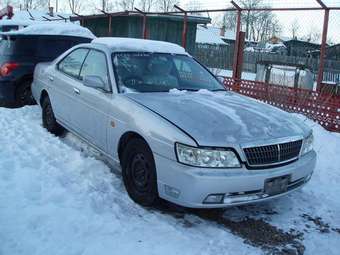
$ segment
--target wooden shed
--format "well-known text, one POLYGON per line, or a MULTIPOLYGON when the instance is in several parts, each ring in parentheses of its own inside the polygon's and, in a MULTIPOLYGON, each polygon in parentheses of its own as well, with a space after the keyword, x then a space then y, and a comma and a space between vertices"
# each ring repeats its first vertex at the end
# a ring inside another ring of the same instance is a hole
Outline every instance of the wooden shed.
MULTIPOLYGON (((121 12, 114 13, 93 15, 72 17, 71 21, 79 20, 82 26, 86 27, 92 31, 96 36, 101 37, 105 36, 139 38, 143 38, 143 15, 140 13, 132 11, 127 11, 121 12)), ((150 14, 146 13, 146 29, 147 39, 166 41, 182 45, 182 38, 184 23, 184 15, 156 14, 150 14)), ((190 54, 194 54, 195 48, 196 30, 198 24, 206 24, 211 22, 210 18, 191 16, 187 16, 187 23, 186 49, 190 54)))
POLYGON ((320 50, 320 44, 313 43, 296 39, 292 39, 290 40, 284 41, 284 45, 287 47, 288 55, 288 56, 303 57, 307 57, 310 51, 319 50, 320 50))

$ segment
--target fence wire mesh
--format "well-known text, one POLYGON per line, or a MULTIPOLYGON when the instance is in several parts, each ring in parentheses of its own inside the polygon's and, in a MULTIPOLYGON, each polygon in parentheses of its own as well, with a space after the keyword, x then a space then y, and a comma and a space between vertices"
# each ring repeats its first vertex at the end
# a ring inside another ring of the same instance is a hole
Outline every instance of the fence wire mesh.
POLYGON ((225 77, 225 85, 230 89, 245 95, 256 98, 281 108, 285 110, 302 113, 317 121, 326 128, 332 131, 340 132, 340 35, 337 30, 340 25, 340 0, 303 0, 299 1, 287 0, 283 1, 267 0, 238 0, 236 4, 226 4, 222 1, 216 1, 213 6, 196 2, 186 8, 193 10, 205 10, 199 14, 212 18, 214 24, 198 27, 195 55, 199 60, 210 68, 217 75, 225 77), (227 9, 241 6, 240 28, 245 34, 244 44, 237 39, 237 19, 238 11, 227 9), (237 68, 241 68, 241 77, 233 76, 233 72, 237 72, 237 68), (223 11, 217 8, 228 8, 223 11), (241 52, 237 52, 239 47, 241 52))

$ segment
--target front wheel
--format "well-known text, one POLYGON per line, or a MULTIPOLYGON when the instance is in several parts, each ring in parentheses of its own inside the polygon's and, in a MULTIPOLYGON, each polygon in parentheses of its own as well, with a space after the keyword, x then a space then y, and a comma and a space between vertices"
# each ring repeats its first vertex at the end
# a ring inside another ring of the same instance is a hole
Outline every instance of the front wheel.
POLYGON ((154 160, 153 155, 151 150, 144 140, 138 138, 130 141, 127 145, 123 153, 122 160, 122 174, 125 187, 131 199, 137 203, 143 206, 152 206, 156 205, 159 201, 158 191, 157 186, 157 180, 156 169, 154 160))
POLYGON ((42 119, 44 128, 45 128, 51 133, 57 136, 61 136, 64 132, 65 131, 63 127, 59 124, 57 122, 51 105, 50 100, 48 96, 45 96, 45 97, 42 102, 42 119))

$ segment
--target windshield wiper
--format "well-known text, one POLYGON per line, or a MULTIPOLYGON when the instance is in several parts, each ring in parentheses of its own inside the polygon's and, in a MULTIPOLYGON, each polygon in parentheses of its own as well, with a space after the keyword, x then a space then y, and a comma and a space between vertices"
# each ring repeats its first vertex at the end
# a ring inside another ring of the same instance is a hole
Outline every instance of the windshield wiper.
POLYGON ((228 91, 225 89, 215 89, 210 91, 214 92, 223 91, 228 91))
POLYGON ((177 90, 184 91, 192 91, 197 92, 198 90, 199 89, 189 88, 176 88, 177 90))

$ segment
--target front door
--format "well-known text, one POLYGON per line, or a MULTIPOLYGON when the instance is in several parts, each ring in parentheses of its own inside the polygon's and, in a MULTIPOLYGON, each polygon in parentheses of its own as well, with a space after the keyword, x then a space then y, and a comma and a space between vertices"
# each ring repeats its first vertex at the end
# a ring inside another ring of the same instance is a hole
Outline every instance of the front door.
MULTIPOLYGON (((74 110, 73 122, 80 134, 82 136, 91 143, 103 151, 107 153, 107 145, 106 141, 107 133, 107 128, 109 124, 109 107, 112 96, 111 92, 106 90, 109 86, 98 88, 87 87, 82 84, 76 87, 75 93, 77 98, 77 104, 74 110)), ((84 61, 79 78, 81 81, 86 76, 96 76, 101 78, 104 84, 109 84, 108 65, 106 56, 103 52, 96 50, 91 50, 84 61)))

